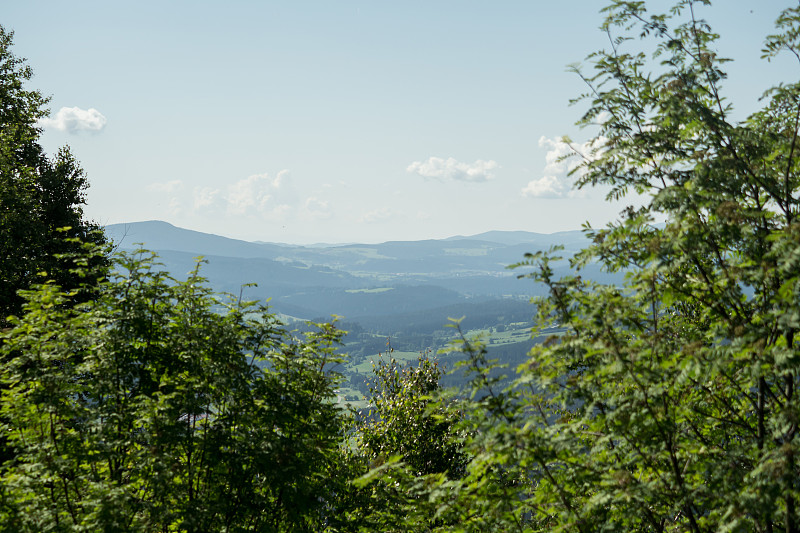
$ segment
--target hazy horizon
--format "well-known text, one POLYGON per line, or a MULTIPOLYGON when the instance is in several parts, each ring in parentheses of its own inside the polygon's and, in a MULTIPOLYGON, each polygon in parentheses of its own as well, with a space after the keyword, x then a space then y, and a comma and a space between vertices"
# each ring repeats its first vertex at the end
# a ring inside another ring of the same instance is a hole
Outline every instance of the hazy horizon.
POLYGON ((205 234, 257 244, 275 244, 291 246, 327 246, 325 247, 358 244, 371 245, 382 244, 389 242, 412 242, 424 240, 443 240, 463 238, 467 239, 494 233, 519 233, 543 235, 555 235, 565 233, 575 233, 581 231, 581 228, 549 232, 534 232, 526 230, 489 230, 477 233, 448 235, 443 237, 432 237, 424 239, 403 239, 347 241, 333 242, 326 241, 306 242, 292 242, 244 239, 214 231, 203 231, 185 227, 163 220, 151 219, 145 220, 127 221, 103 225, 103 227, 112 226, 120 226, 151 223, 165 223, 178 229, 198 232, 205 234))

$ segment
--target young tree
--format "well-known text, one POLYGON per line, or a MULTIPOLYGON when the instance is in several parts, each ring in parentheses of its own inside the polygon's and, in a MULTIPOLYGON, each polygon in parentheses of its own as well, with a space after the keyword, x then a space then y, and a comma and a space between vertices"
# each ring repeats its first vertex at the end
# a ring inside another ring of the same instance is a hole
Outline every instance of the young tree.
POLYGON ((427 353, 421 354, 416 364, 401 364, 387 352, 387 359, 380 358, 373 368, 374 379, 370 387, 370 409, 355 435, 356 453, 374 470, 372 475, 366 475, 357 485, 365 486, 368 496, 352 515, 365 515, 363 521, 368 530, 395 531, 428 531, 443 520, 435 516, 435 507, 429 504, 431 487, 439 480, 457 479, 463 475, 466 458, 461 449, 461 441, 455 430, 458 415, 448 402, 437 402, 436 396, 441 392, 439 381, 443 372, 437 361, 430 359, 427 353), (384 477, 370 484, 378 472, 384 477))
MULTIPOLYGON (((442 506, 460 512, 462 531, 486 530, 487 523, 504 530, 627 531, 799 531, 800 423, 798 330, 800 323, 800 233, 797 219, 800 202, 798 127, 800 123, 800 83, 783 84, 766 91, 763 108, 740 121, 723 95, 724 61, 713 49, 717 37, 697 12, 707 1, 679 0, 667 14, 648 14, 644 2, 615 0, 605 9, 609 48, 590 56, 595 73, 582 74, 590 90, 581 100, 590 104, 581 124, 599 126, 592 153, 579 154, 583 162, 576 174, 578 187, 602 185, 615 200, 637 192, 645 204, 626 209, 618 222, 598 231, 586 228, 594 243, 571 260, 576 270, 592 261, 627 276, 624 286, 603 286, 576 276, 554 280, 550 254, 533 254, 521 265, 536 267, 530 276, 548 285, 550 296, 537 302, 539 327, 558 324, 567 332, 533 349, 513 388, 482 398, 484 410, 471 409, 465 419, 481 430, 466 451, 483 459, 469 463, 467 477, 455 487, 456 503, 442 506), (655 40, 653 57, 633 48, 638 39, 655 40)), ((767 59, 784 50, 800 58, 800 7, 791 7, 777 20, 778 34, 767 38, 764 54, 767 59)), ((471 349, 476 376, 487 375, 479 349, 471 349)))
POLYGON ((421 355, 415 364, 402 365, 387 353, 388 360, 380 359, 374 369, 375 378, 370 388, 371 407, 366 422, 360 429, 359 438, 361 450, 372 462, 382 462, 393 456, 400 456, 403 462, 415 476, 439 473, 447 473, 455 477, 459 476, 463 467, 463 455, 452 431, 453 421, 447 416, 438 417, 429 409, 434 395, 440 390, 439 381, 443 372, 437 361, 421 355))
MULTIPOLYGON (((7 327, 7 316, 20 314, 24 299, 16 292, 40 281, 41 275, 54 280, 64 289, 86 289, 88 281, 71 272, 72 265, 69 255, 81 254, 81 243, 103 243, 104 239, 99 227, 84 220, 82 211, 87 183, 84 173, 68 148, 63 148, 52 158, 47 156, 39 143, 40 129, 36 122, 47 115, 47 100, 40 92, 27 89, 26 85, 32 76, 32 69, 12 53, 13 33, 0 26, 0 328, 7 327)), ((103 257, 94 257, 95 261, 104 262, 103 257)), ((91 296, 85 292, 84 299, 91 296)))
POLYGON ((158 268, 152 256, 120 256, 115 263, 117 276, 100 286, 97 297, 72 306, 73 294, 50 282, 23 293, 27 300, 24 317, 12 319, 13 328, 3 334, 0 350, 8 363, 2 368, 4 432, 14 447, 15 457, 0 469, 0 530, 14 531, 322 531, 344 481, 328 475, 337 468, 344 413, 335 405, 333 389, 338 377, 328 369, 340 359, 333 352, 341 334, 328 324, 302 338, 294 338, 265 307, 214 296, 196 269, 185 282, 174 280, 158 268))

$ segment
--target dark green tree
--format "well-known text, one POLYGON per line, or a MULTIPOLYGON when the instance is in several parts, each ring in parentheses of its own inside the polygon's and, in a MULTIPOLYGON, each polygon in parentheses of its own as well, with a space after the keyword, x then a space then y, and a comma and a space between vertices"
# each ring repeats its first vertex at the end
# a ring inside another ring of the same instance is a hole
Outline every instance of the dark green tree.
MULTIPOLYGON (((708 1, 678 0, 669 12, 649 14, 645 2, 615 0, 605 9, 609 48, 589 56, 592 71, 578 70, 590 89, 579 101, 589 105, 581 124, 595 129, 594 150, 580 155, 577 186, 604 186, 612 200, 638 195, 619 221, 602 230, 587 229, 593 245, 571 259, 576 275, 562 279, 554 278, 551 253, 532 254, 521 266, 534 267, 529 276, 549 286, 550 294, 537 302, 538 327, 561 326, 565 333, 534 348, 511 389, 490 391, 465 407, 465 421, 475 430, 465 449, 473 458, 462 481, 450 484, 452 500, 443 499, 440 512, 458 513, 458 531, 727 531, 800 531, 800 435, 800 353, 797 335, 800 324, 800 151, 800 82, 786 83, 766 90, 762 108, 741 121, 723 95, 725 60, 715 52, 716 36, 699 14, 708 1), (591 262, 626 276, 624 286, 603 285, 580 278, 580 268, 591 262)), ((784 50, 800 59, 800 8, 796 4, 780 15, 777 35, 767 37, 764 54, 767 60, 784 50)), ((480 348, 467 344, 477 390, 485 390, 490 375, 480 348)))
POLYGON ((113 279, 100 285, 95 298, 76 305, 73 294, 50 282, 23 293, 27 300, 22 318, 13 318, 0 346, 7 363, 3 366, 2 427, 14 449, 14 458, 0 468, 0 531, 320 531, 326 528, 346 481, 337 476, 344 413, 336 404, 333 389, 339 377, 329 369, 341 359, 333 352, 342 334, 330 325, 322 325, 303 337, 294 337, 265 307, 213 294, 196 269, 185 281, 175 280, 159 269, 151 255, 117 257, 113 279))
MULTIPOLYGON (((16 292, 38 282, 42 275, 55 281, 66 290, 84 289, 84 299, 91 296, 85 288, 98 280, 85 279, 71 272, 74 256, 82 254, 82 243, 101 243, 105 240, 98 226, 84 220, 82 209, 88 184, 84 173, 68 148, 63 148, 53 157, 48 157, 39 143, 41 129, 36 122, 48 115, 47 100, 40 92, 25 87, 33 75, 31 68, 12 52, 13 33, 0 26, 0 328, 8 326, 7 317, 21 313, 23 298, 16 292)), ((94 257, 94 261, 104 262, 103 257, 94 257)), ((91 270, 98 275, 103 275, 98 270, 91 270)))

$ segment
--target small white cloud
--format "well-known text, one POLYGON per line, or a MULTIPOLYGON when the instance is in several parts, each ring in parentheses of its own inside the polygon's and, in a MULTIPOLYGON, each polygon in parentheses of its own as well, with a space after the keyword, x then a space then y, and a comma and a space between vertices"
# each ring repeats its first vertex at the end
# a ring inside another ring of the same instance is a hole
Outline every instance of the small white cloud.
POLYGON ((181 179, 147 185, 148 191, 167 197, 174 206, 185 205, 187 211, 216 216, 232 215, 273 219, 287 216, 295 202, 288 170, 281 170, 274 177, 266 173, 252 175, 223 187, 205 186, 195 186, 188 193, 186 184, 181 179))
POLYGON ((168 209, 170 214, 175 216, 179 216, 183 213, 183 209, 182 204, 177 198, 171 198, 168 209))
POLYGON ((260 209, 270 200, 269 188, 272 181, 267 174, 262 174, 258 175, 252 175, 235 183, 228 187, 228 191, 225 198, 227 202, 228 211, 234 214, 243 214, 253 208, 260 209))
POLYGON ((92 131, 96 132, 102 130, 105 126, 107 122, 107 118, 97 110, 93 108, 86 110, 76 107, 63 107, 52 117, 46 117, 39 120, 38 125, 45 128, 52 128, 70 133, 75 133, 79 131, 92 131))
POLYGON ((199 210, 212 208, 219 202, 220 190, 209 187, 195 187, 193 191, 193 198, 194 196, 193 206, 195 210, 199 210))
POLYGON ((436 157, 429 157, 427 161, 422 162, 420 161, 414 162, 407 167, 407 171, 416 173, 423 177, 432 179, 477 182, 484 182, 494 178, 493 170, 499 167, 497 162, 492 160, 486 161, 482 160, 478 160, 471 164, 460 162, 452 158, 444 159, 436 157))
POLYGON ((366 223, 370 223, 382 221, 390 218, 394 216, 394 211, 387 207, 383 207, 366 213, 360 217, 359 222, 366 223))
POLYGON ((286 187, 289 177, 289 170, 282 170, 273 178, 267 173, 251 175, 227 187, 226 199, 228 212, 234 214, 270 213, 275 203, 275 196, 286 187))
POLYGON ((596 116, 594 122, 599 125, 605 125, 605 123, 613 116, 607 111, 603 110, 596 116))
POLYGON ((161 183, 152 183, 145 188, 149 191, 160 193, 167 194, 173 193, 183 188, 183 182, 180 180, 172 180, 167 182, 161 183))
POLYGON ((538 179, 530 181, 522 190, 522 195, 527 196, 541 198, 557 198, 562 197, 569 191, 569 186, 562 180, 555 176, 544 176, 538 179))
POLYGON ((570 176, 571 172, 579 167, 585 160, 597 157, 602 150, 603 138, 580 144, 570 144, 562 140, 550 139, 543 136, 539 139, 539 146, 548 148, 545 158, 545 165, 542 172, 542 177, 530 181, 521 191, 523 196, 543 198, 561 198, 567 196, 575 196, 578 192, 571 189, 574 179, 574 175, 570 176))
POLYGON ((328 200, 321 200, 315 197, 308 197, 305 203, 305 210, 310 217, 314 219, 329 219, 332 215, 328 200))
POLYGON ((280 188, 285 185, 288 180, 291 172, 287 169, 282 169, 284 170, 279 171, 276 177, 273 181, 274 188, 280 188))

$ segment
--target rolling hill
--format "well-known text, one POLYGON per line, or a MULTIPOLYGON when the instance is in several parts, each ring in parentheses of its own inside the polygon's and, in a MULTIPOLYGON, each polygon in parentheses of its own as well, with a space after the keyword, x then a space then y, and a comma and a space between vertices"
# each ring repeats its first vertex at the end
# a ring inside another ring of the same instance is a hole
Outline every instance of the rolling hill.
MULTIPOLYGON (((370 323, 381 317, 380 323, 386 326, 388 317, 396 316, 402 323, 415 313, 428 317, 432 327, 440 327, 447 319, 446 315, 436 318, 435 309, 447 309, 450 317, 461 307, 473 316, 481 313, 481 309, 528 300, 532 295, 542 294, 542 288, 530 281, 517 279, 517 273, 508 270, 507 265, 520 261, 525 253, 549 248, 555 244, 563 244, 566 254, 574 253, 587 242, 581 231, 544 234, 518 231, 510 232, 494 231, 472 236, 457 236, 442 240, 397 241, 374 244, 355 244, 300 246, 238 240, 176 227, 161 220, 108 225, 105 232, 118 248, 131 251, 141 245, 158 253, 167 270, 178 278, 190 270, 200 255, 207 262, 202 271, 215 290, 244 295, 253 299, 271 299, 270 303, 276 311, 301 319, 326 318, 333 314, 342 315, 348 320, 370 323)), ((589 276, 602 277, 602 273, 589 270, 589 276)))

